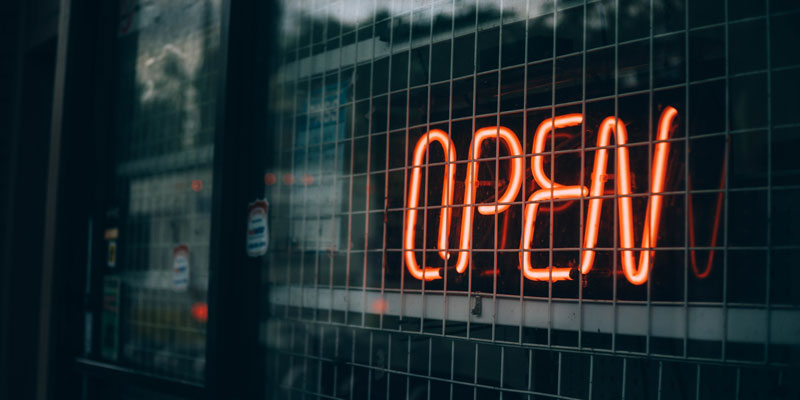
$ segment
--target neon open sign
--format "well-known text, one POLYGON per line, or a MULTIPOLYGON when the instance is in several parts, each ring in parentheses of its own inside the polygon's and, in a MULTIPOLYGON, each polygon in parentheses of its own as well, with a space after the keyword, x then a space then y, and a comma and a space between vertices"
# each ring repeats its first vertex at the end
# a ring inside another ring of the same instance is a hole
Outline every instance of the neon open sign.
MULTIPOLYGON (((669 157, 671 128, 678 111, 672 107, 666 107, 660 115, 653 155, 649 190, 638 263, 635 255, 633 206, 631 195, 631 171, 627 132, 624 121, 610 115, 602 121, 599 128, 590 187, 553 182, 544 170, 543 156, 548 136, 556 129, 580 125, 584 119, 582 114, 569 114, 543 120, 535 132, 531 162, 532 175, 539 188, 530 195, 523 214, 523 232, 520 242, 519 264, 525 278, 535 281, 557 281, 573 279, 573 269, 568 267, 545 267, 532 265, 530 249, 539 205, 544 202, 589 197, 579 271, 583 274, 589 273, 593 267, 602 211, 602 196, 608 179, 607 170, 609 146, 613 135, 617 146, 615 150, 616 169, 615 182, 617 196, 622 270, 627 280, 636 286, 647 282, 654 257, 663 205, 663 196, 669 157)), ((518 196, 524 177, 524 151, 516 134, 508 128, 497 126, 479 129, 474 135, 469 150, 458 256, 455 262, 456 273, 465 273, 469 264, 469 251, 472 246, 472 230, 475 210, 483 216, 504 213, 518 196), (482 143, 490 139, 496 139, 502 142, 511 156, 508 185, 495 204, 475 204, 482 143)), ((442 267, 420 266, 415 257, 415 229, 418 213, 422 169, 427 149, 432 142, 438 142, 444 150, 446 161, 437 242, 438 254, 444 261, 449 259, 448 245, 455 183, 456 151, 449 135, 442 130, 432 129, 419 139, 414 150, 404 229, 403 248, 407 270, 417 279, 430 281, 443 278, 442 267)))

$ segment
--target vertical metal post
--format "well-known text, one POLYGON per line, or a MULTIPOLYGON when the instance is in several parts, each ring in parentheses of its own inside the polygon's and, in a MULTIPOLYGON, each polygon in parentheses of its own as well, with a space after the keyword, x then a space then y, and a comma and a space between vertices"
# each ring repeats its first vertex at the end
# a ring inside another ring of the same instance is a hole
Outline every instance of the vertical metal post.
POLYGON ((47 400, 50 396, 50 368, 52 353, 51 345, 53 340, 51 326, 53 322, 53 302, 54 278, 56 271, 58 245, 57 241, 59 194, 59 190, 62 143, 62 134, 64 127, 65 88, 67 84, 68 54, 70 41, 72 0, 59 0, 59 11, 55 73, 49 144, 49 157, 47 171, 47 184, 44 214, 44 227, 42 249, 42 269, 40 299, 36 388, 36 399, 47 400))

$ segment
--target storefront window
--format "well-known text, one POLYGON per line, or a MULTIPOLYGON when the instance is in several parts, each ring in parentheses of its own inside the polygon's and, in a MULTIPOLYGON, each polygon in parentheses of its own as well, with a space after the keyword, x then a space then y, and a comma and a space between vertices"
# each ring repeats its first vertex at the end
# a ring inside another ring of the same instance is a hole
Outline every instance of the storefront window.
POLYGON ((360 398, 514 398, 526 395, 615 398, 649 396, 654 391, 672 396, 728 397, 716 383, 733 381, 757 398, 771 390, 749 366, 787 364, 787 348, 795 343, 797 298, 786 279, 798 275, 791 266, 799 249, 791 200, 797 192, 798 172, 777 157, 798 141, 791 136, 799 122, 784 104, 798 104, 786 86, 800 65, 785 41, 796 6, 774 2, 769 10, 730 0, 717 8, 690 0, 612 1, 366 1, 288 1, 281 4, 277 70, 272 77, 268 119, 261 133, 270 141, 264 155, 272 162, 264 173, 270 240, 265 261, 269 390, 278 393, 360 398))
POLYGON ((199 382, 204 379, 206 338, 207 298, 215 108, 217 95, 221 2, 215 0, 187 1, 121 1, 116 42, 116 74, 114 80, 114 132, 110 137, 110 178, 107 184, 108 202, 103 228, 108 257, 103 264, 103 309, 100 318, 101 356, 105 359, 161 376, 199 382))

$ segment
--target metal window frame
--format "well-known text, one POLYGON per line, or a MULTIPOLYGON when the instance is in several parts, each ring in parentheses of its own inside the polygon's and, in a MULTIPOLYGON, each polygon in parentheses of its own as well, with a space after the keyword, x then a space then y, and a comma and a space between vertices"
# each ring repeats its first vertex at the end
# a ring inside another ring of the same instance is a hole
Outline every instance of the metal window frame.
MULTIPOLYGON (((263 356, 259 349, 259 269, 255 261, 244 256, 244 246, 249 179, 257 175, 262 180, 260 169, 250 167, 255 163, 266 162, 250 144, 259 137, 253 133, 255 97, 249 84, 255 73, 256 31, 260 29, 256 16, 274 14, 263 12, 275 2, 222 0, 220 35, 220 73, 214 132, 215 156, 213 165, 212 228, 208 290, 209 319, 207 324, 205 381, 201 384, 169 378, 100 360, 96 351, 84 352, 84 319, 87 312, 97 316, 102 304, 102 269, 97 260, 104 260, 102 232, 107 188, 112 178, 108 170, 108 132, 112 125, 112 102, 114 87, 116 22, 118 18, 118 2, 61 0, 62 11, 59 33, 57 75, 63 94, 53 101, 54 115, 62 116, 65 122, 53 120, 52 134, 65 136, 60 152, 51 152, 48 200, 53 207, 47 226, 52 232, 46 242, 52 249, 46 264, 54 274, 43 278, 43 288, 70 287, 76 289, 48 291, 41 308, 42 320, 69 334, 57 338, 50 329, 43 331, 39 343, 40 363, 55 365, 44 369, 39 378, 40 398, 44 399, 67 393, 76 398, 97 398, 96 389, 106 385, 134 386, 187 398, 263 398, 263 356), (73 195, 65 189, 79 181, 58 158, 72 159, 83 157, 84 182, 73 195), (63 212, 79 203, 84 205, 74 213, 63 212), (65 254, 77 256, 68 261, 54 259, 65 254), (57 306, 56 299, 66 300, 68 307, 57 306), (70 251, 61 242, 74 245, 70 251), (87 233, 76 236, 76 228, 87 233)), ((91 334, 91 349, 99 349, 100 334, 91 334)), ((91 326, 92 332, 100 332, 99 318, 94 317, 91 326)), ((270 30, 257 33, 272 35, 270 30)))

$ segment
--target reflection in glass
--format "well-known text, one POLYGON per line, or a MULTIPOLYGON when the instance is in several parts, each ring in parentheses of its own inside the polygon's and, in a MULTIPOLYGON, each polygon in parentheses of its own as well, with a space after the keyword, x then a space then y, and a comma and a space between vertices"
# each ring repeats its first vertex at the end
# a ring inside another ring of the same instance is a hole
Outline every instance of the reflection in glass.
POLYGON ((105 269, 106 280, 119 277, 119 331, 104 325, 103 341, 119 335, 119 351, 115 354, 104 352, 110 359, 151 373, 192 381, 202 381, 204 376, 207 309, 208 261, 211 203, 214 124, 219 62, 218 57, 221 1, 216 0, 183 0, 179 1, 121 1, 120 20, 116 39, 117 57, 115 111, 109 203, 105 223, 108 228, 119 228, 116 246, 119 256, 115 266, 105 269))

